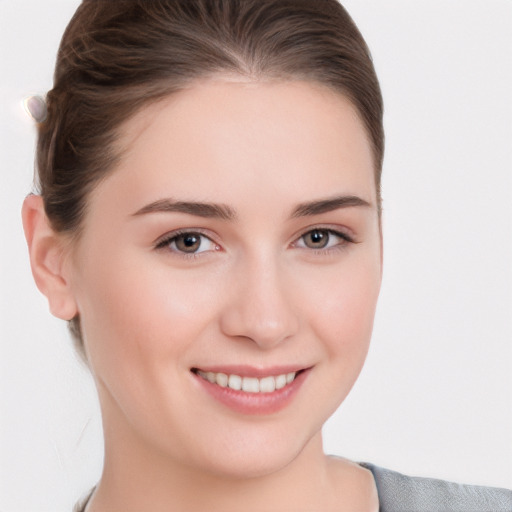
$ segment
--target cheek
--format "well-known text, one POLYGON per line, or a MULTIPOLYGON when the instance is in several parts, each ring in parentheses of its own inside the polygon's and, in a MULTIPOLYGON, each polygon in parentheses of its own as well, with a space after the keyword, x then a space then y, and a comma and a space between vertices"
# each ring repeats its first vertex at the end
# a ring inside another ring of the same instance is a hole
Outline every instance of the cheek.
POLYGON ((118 368, 129 366, 132 377, 152 365, 180 364, 180 357, 187 346, 197 338, 213 316, 214 294, 216 287, 212 277, 203 276, 192 279, 185 273, 173 271, 167 266, 160 264, 148 265, 147 261, 140 261, 135 257, 125 256, 111 259, 116 263, 111 265, 107 262, 95 268, 86 266, 83 273, 84 292, 78 302, 86 346, 90 356, 93 368, 109 370, 114 366, 118 368))
MULTIPOLYGON (((84 282, 88 285, 82 296, 80 311, 85 344, 102 403, 107 414, 117 414, 120 409, 140 433, 155 432, 175 424, 174 414, 176 410, 186 411, 190 409, 185 393, 173 393, 169 391, 183 388, 184 376, 188 374, 191 354, 197 354, 197 344, 215 316, 215 294, 217 287, 213 276, 195 276, 193 280, 183 272, 174 272, 166 265, 150 265, 146 262, 126 256, 111 259, 116 263, 103 266, 95 272, 84 271, 84 282)), ((163 439, 169 436, 161 430, 155 437, 163 439)))
POLYGON ((368 350, 371 336, 376 305, 380 287, 380 260, 363 254, 352 261, 347 261, 335 269, 329 268, 317 273, 302 289, 303 313, 307 319, 308 339, 315 340, 320 351, 319 364, 314 371, 319 379, 314 381, 317 385, 310 398, 311 417, 319 419, 315 425, 318 429, 346 398, 361 372, 368 350), (318 396, 323 396, 322 400, 318 400, 318 396))
POLYGON ((352 265, 346 265, 323 279, 323 287, 315 286, 315 296, 311 298, 311 306, 310 318, 317 337, 323 341, 325 348, 331 358, 341 358, 347 366, 354 365, 358 366, 362 365, 367 352, 371 336, 376 306, 380 288, 380 262, 376 259, 366 259, 364 255, 352 265))

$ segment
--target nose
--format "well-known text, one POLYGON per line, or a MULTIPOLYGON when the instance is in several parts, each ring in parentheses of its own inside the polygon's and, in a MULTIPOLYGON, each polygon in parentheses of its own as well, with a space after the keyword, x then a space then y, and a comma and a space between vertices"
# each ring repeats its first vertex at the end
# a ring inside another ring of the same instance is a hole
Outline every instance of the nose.
POLYGON ((231 276, 229 298, 221 315, 220 326, 224 334, 230 337, 249 339, 263 349, 269 349, 274 347, 291 337, 297 332, 299 324, 299 317, 293 301, 294 292, 293 287, 278 264, 267 258, 263 257, 256 261, 242 266, 231 276))

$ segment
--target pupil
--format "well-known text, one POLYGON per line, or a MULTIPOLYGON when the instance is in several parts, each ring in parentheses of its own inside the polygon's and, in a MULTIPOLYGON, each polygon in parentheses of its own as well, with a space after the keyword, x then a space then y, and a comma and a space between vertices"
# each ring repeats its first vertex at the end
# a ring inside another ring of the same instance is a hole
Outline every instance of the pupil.
POLYGON ((193 235, 189 235, 184 238, 184 242, 185 246, 190 247, 194 246, 197 242, 197 238, 193 235))
POLYGON ((324 234, 320 232, 317 231, 312 233, 312 240, 314 243, 318 243, 322 241, 324 237, 324 234))

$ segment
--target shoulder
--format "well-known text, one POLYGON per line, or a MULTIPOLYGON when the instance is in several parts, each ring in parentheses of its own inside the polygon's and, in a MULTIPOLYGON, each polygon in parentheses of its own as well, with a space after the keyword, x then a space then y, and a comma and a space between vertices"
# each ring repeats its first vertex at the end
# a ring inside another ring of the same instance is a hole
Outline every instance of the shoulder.
POLYGON ((377 487, 380 505, 380 512, 504 512, 512 512, 512 490, 479 486, 465 485, 434 479, 408 476, 363 462, 361 466, 371 471, 375 479, 377 487))

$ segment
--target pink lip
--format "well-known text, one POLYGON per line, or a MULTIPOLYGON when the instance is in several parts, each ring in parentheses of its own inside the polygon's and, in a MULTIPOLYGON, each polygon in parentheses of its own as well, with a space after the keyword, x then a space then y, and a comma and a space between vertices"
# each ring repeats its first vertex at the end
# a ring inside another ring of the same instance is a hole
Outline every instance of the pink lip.
MULTIPOLYGON (((234 390, 230 388, 211 383, 194 373, 192 373, 198 384, 212 397, 219 402, 237 413, 249 415, 266 415, 276 413, 288 406, 298 392, 303 383, 309 374, 310 367, 300 372, 291 383, 280 389, 270 393, 250 393, 234 390)), ((217 370, 210 369, 202 371, 210 371, 247 376, 258 377, 288 373, 295 370, 286 371, 286 367, 279 367, 276 374, 272 369, 268 368, 263 372, 254 368, 250 372, 248 367, 234 367, 230 366, 217 370)))

